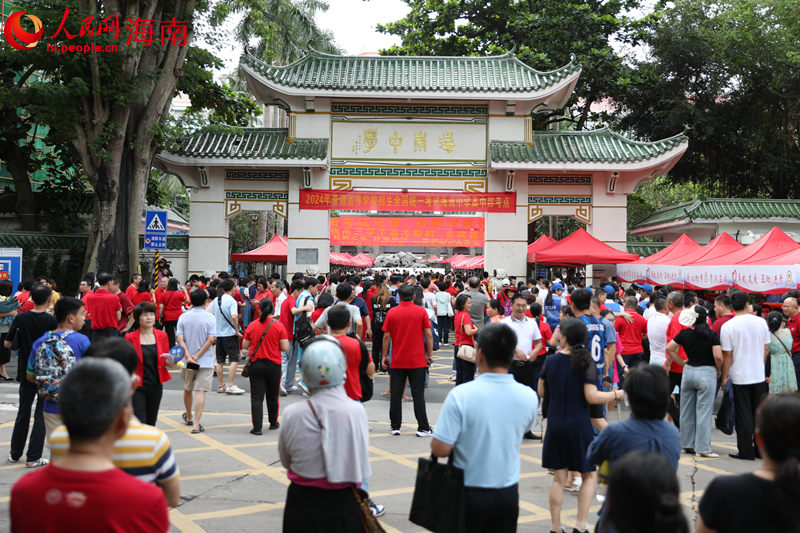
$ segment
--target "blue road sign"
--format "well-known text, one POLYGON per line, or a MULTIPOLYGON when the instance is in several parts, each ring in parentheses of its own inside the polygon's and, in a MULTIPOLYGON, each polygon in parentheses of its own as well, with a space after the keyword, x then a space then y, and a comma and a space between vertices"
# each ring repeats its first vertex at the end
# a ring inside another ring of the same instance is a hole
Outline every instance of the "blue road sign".
POLYGON ((167 239, 167 215, 166 211, 147 210, 145 220, 145 228, 144 249, 166 249, 167 239))

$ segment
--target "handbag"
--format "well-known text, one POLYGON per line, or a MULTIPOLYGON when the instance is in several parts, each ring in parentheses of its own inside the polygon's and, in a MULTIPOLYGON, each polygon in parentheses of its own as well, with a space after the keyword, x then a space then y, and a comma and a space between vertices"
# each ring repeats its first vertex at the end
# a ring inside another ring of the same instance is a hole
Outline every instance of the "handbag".
POLYGON ((727 435, 732 435, 735 428, 735 409, 733 399, 733 394, 732 383, 730 379, 723 390, 722 402, 716 417, 715 422, 716 427, 722 432, 727 435))
MULTIPOLYGON (((476 363, 476 351, 474 347, 469 345, 461 345, 457 353, 458 358, 466 361, 472 363, 476 363)), ((459 328, 463 328, 463 316, 460 324, 459 328)))
MULTIPOLYGON (((358 488, 352 483, 351 488, 359 508, 361 522, 363 528, 366 533, 386 533, 384 529, 376 517, 374 516, 370 507, 368 494, 362 489, 358 488)), ((312 413, 321 429, 324 428, 310 399, 307 403, 312 413)))
POLYGON ((432 454, 430 458, 419 458, 416 480, 409 517, 411 522, 437 533, 462 533, 465 529, 465 499, 464 470, 453 466, 453 454, 451 453, 446 464, 438 463, 437 458, 432 454))
MULTIPOLYGON (((253 351, 253 357, 257 353, 267 333, 276 319, 272 319, 266 328, 253 351)), ((242 377, 249 377, 252 364, 254 358, 250 356, 242 369, 241 373, 242 377)))

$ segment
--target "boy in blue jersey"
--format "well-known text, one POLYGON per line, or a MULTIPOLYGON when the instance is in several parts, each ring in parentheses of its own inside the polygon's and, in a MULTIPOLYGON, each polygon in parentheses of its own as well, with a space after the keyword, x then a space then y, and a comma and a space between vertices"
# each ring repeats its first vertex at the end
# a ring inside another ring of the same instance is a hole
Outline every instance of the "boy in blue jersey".
MULTIPOLYGON (((573 290, 570 296, 572 310, 576 318, 584 322, 588 332, 586 344, 591 356, 597 372, 598 390, 603 390, 604 381, 611 382, 607 377, 611 362, 607 355, 607 346, 605 330, 602 320, 592 315, 590 310, 592 295, 588 290, 582 288, 573 290)), ((590 416, 592 424, 599 432, 608 425, 604 415, 603 405, 590 405, 590 416)))

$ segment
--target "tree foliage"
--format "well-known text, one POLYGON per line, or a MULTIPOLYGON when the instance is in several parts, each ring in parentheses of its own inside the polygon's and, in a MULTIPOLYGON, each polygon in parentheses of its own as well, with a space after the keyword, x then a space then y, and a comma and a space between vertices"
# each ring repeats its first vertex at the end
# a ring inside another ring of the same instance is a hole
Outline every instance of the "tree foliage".
POLYGON ((559 113, 551 113, 546 120, 569 120, 580 131, 593 116, 589 110, 592 104, 615 96, 636 78, 636 72, 626 63, 625 58, 612 47, 611 38, 620 43, 634 44, 638 42, 642 22, 625 14, 640 5, 638 0, 497 0, 490 3, 479 0, 405 0, 412 11, 401 20, 378 26, 379 31, 399 36, 403 43, 381 52, 390 55, 478 55, 498 54, 513 50, 520 60, 539 70, 551 70, 567 64, 574 55, 583 69, 576 91, 568 106, 568 117, 564 117, 559 113))
POLYGON ((724 196, 799 197, 800 183, 796 170, 800 164, 800 92, 800 3, 781 0, 677 0, 668 7, 662 6, 653 16, 643 39, 650 49, 650 56, 636 65, 640 76, 615 98, 620 105, 617 125, 646 138, 661 138, 689 125, 690 144, 687 152, 670 173, 671 179, 705 184, 724 196))

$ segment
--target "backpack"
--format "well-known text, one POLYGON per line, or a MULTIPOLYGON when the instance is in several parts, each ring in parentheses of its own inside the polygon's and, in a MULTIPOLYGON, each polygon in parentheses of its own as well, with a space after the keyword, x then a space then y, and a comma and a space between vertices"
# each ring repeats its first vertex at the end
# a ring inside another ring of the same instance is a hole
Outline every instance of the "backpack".
MULTIPOLYGON (((302 346, 315 336, 313 326, 304 311, 295 316, 294 327, 294 339, 302 346)), ((304 302, 305 305, 310 297, 307 297, 304 302)))
POLYGON ((61 381, 77 361, 72 349, 65 341, 66 337, 73 332, 69 330, 60 335, 50 331, 47 339, 40 344, 35 353, 35 379, 39 396, 54 401, 58 401, 58 389, 61 381))

